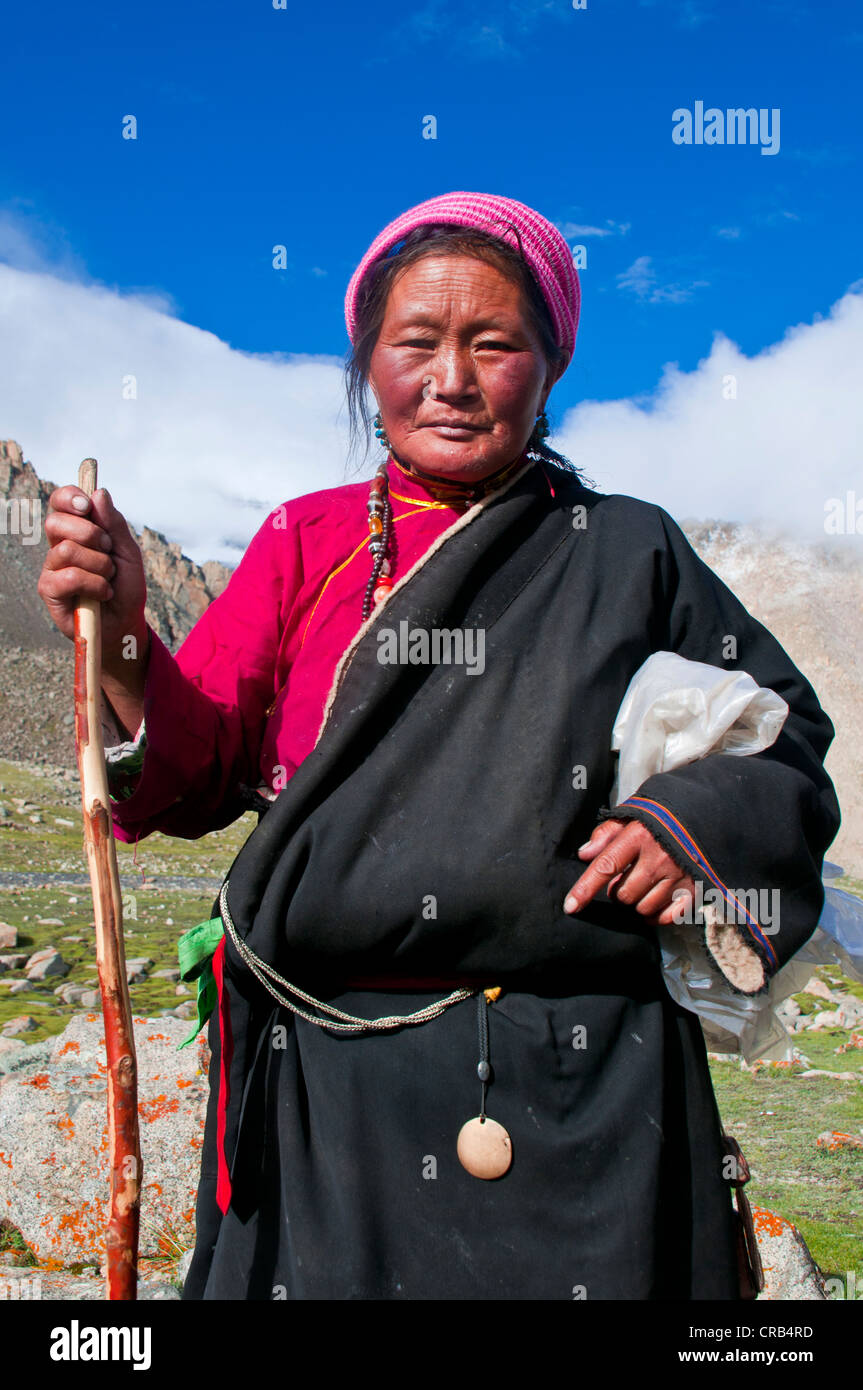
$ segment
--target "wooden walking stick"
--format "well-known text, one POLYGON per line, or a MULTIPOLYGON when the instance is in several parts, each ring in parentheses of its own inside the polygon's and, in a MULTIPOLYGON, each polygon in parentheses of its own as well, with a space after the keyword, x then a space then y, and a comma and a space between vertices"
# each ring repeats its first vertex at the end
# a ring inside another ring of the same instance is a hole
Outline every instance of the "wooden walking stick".
MULTIPOLYGON (((75 655, 74 708, 77 755, 81 786, 85 842, 94 909, 97 960, 106 1038, 110 1183, 110 1209, 106 1232, 106 1280, 108 1300, 132 1300, 136 1299, 141 1169, 137 1103, 137 1068, 130 997, 127 985, 118 862, 113 832, 101 723, 101 603, 96 599, 80 598, 75 613, 75 655)), ((78 486, 90 497, 97 487, 97 462, 89 457, 80 465, 78 486)))

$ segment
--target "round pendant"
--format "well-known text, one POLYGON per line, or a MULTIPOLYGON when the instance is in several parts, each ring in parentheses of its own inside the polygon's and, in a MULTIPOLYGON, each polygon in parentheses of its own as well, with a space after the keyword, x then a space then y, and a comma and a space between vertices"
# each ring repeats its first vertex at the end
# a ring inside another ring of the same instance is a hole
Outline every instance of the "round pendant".
POLYGON ((466 1122, 460 1130, 457 1143, 457 1153, 462 1166, 473 1176, 486 1180, 499 1178, 508 1171, 512 1161, 512 1146, 510 1136, 503 1126, 487 1116, 483 1118, 476 1117, 466 1122))

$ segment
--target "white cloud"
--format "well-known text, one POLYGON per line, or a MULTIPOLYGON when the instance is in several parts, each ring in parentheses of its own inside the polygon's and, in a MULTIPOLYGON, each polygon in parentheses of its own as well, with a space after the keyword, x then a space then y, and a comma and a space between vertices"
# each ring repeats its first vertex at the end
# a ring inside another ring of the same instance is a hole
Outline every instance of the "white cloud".
POLYGON ((717 334, 708 357, 689 373, 668 364, 654 394, 644 401, 583 402, 567 414, 551 442, 595 480, 600 491, 634 495, 663 505, 675 518, 711 518, 760 522, 813 540, 824 539, 825 502, 853 490, 863 498, 861 439, 863 435, 863 285, 854 284, 827 316, 789 329, 782 341, 749 358, 724 336, 717 334), (736 399, 726 398, 736 386, 736 399))
MULTIPOLYGON (((242 353, 177 317, 166 297, 152 291, 130 295, 55 273, 0 264, 0 437, 16 438, 40 474, 58 483, 74 480, 81 457, 97 456, 102 480, 134 525, 150 524, 178 541, 195 559, 222 558, 233 563, 269 510, 284 499, 356 479, 347 470, 341 363, 325 356, 242 353), (123 377, 136 376, 138 400, 123 400, 123 377)), ((749 358, 720 334, 705 359, 690 373, 668 365, 652 397, 599 403, 586 401, 566 414, 554 442, 606 491, 628 493, 661 503, 675 516, 766 521, 813 538, 822 538, 825 500, 863 491, 860 447, 863 419, 859 382, 863 373, 863 281, 851 287, 826 318, 793 327, 782 341, 749 358), (737 399, 725 399, 734 377, 737 399)), ((647 298, 659 288, 648 258, 640 258, 627 274, 643 284, 647 298)), ((24 260, 31 257, 24 237, 18 246, 24 260)))
POLYGON ((651 304, 662 303, 682 303, 690 300, 695 289, 707 286, 709 282, 702 280, 691 281, 687 286, 676 282, 660 284, 650 256, 641 256, 636 259, 629 268, 616 276, 619 289, 633 294, 640 300, 651 304))
POLYGON ((606 219, 606 225, 602 227, 568 221, 558 227, 565 238, 574 237, 606 237, 616 235, 626 235, 631 227, 631 223, 618 223, 610 219, 606 219))
MULTIPOLYGON (((58 483, 75 481, 80 460, 89 454, 99 459, 101 480, 133 525, 148 524, 175 539, 198 561, 214 557, 234 563, 269 510, 288 498, 346 482, 346 436, 341 364, 334 358, 243 353, 173 315, 168 299, 153 293, 129 294, 36 270, 0 264, 0 437, 16 438, 40 475, 58 483), (123 399, 124 377, 136 380, 137 399, 123 399)), ((28 261, 26 237, 15 247, 10 232, 6 246, 28 261)))

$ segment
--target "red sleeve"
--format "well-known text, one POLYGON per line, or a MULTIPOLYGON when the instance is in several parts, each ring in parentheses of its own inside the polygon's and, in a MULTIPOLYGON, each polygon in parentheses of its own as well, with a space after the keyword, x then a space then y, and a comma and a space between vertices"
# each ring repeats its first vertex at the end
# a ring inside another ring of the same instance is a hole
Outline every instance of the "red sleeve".
POLYGON ((183 838, 195 838, 231 823, 245 808, 237 790, 240 783, 253 787, 260 785, 260 755, 267 710, 277 691, 277 658, 287 615, 302 581, 301 560, 296 526, 272 525, 282 508, 271 514, 254 537, 223 593, 209 606, 174 657, 152 631, 144 700, 146 751, 137 786, 130 798, 111 804, 117 838, 128 843, 157 830, 183 838))

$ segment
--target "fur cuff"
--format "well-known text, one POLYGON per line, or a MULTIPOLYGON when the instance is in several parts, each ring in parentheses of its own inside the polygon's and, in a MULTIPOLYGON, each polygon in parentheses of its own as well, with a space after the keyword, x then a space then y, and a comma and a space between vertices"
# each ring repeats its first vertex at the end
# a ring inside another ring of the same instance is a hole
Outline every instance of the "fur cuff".
POLYGON ((715 964, 730 983, 738 990, 747 995, 754 995, 763 990, 767 982, 764 965, 758 954, 745 940, 735 924, 725 922, 715 906, 709 903, 702 910, 705 944, 715 964))

